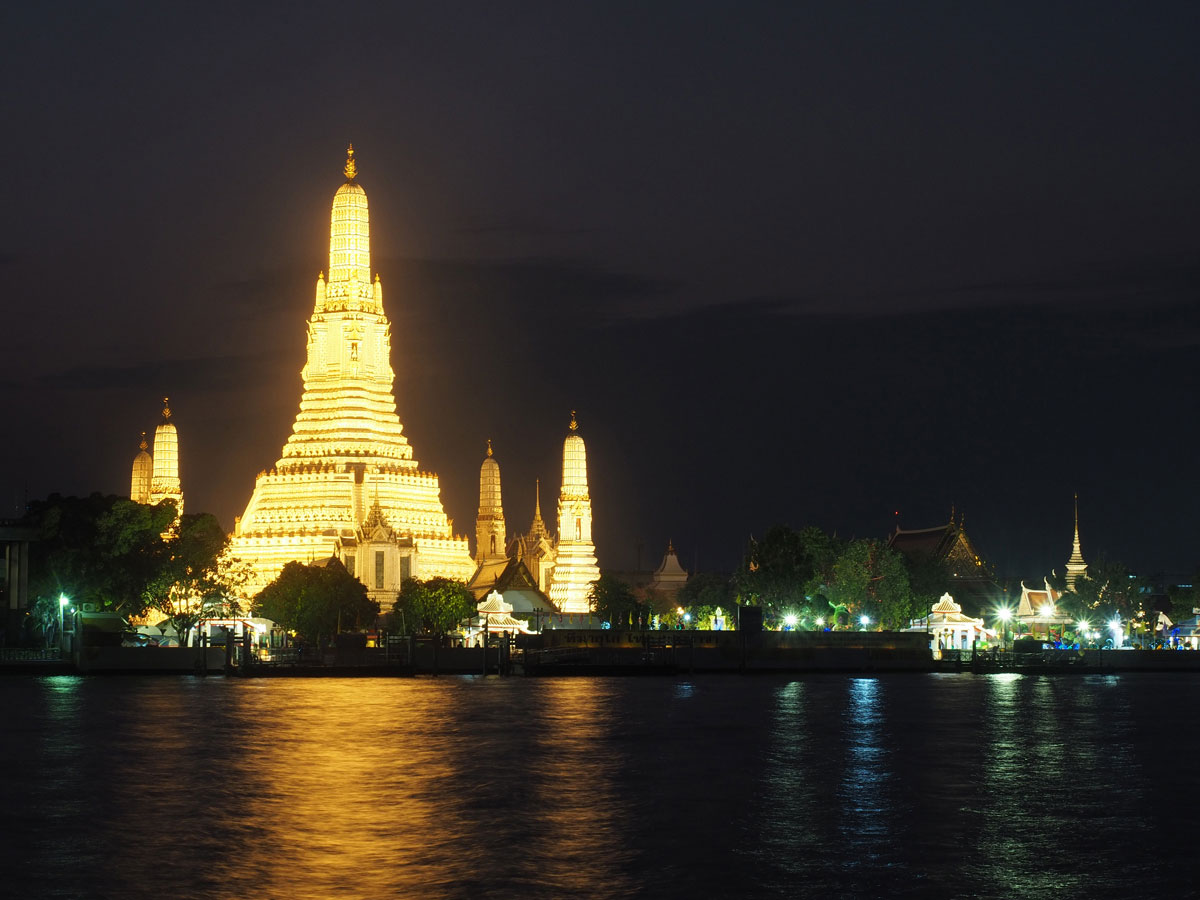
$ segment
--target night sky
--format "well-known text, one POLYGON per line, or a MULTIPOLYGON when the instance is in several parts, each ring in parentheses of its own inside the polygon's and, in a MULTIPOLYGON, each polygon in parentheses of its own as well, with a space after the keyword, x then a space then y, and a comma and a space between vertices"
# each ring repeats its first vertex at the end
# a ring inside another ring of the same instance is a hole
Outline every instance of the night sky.
POLYGON ((780 521, 860 538, 945 523, 954 504, 977 546, 1002 574, 1038 579, 1070 555, 1073 492, 1079 491, 1084 557, 1113 556, 1144 572, 1191 573, 1200 559, 1197 393, 1200 382, 1200 4, 1180 3, 449 3, 264 7, 235 5, 6 4, 4 11, 1 271, 7 299, 0 337, 0 518, 49 493, 126 492, 141 431, 153 432, 166 393, 179 429, 187 510, 214 512, 228 529, 249 498, 256 474, 277 460, 297 410, 315 275, 327 266, 329 208, 351 140, 371 207, 372 250, 392 327, 398 413, 423 469, 437 472, 455 531, 474 535, 479 465, 490 437, 500 463, 509 533, 527 528, 539 476, 547 521, 554 517, 562 439, 573 408, 586 441, 601 568, 655 566, 672 538, 686 568, 731 569, 749 537, 780 521))

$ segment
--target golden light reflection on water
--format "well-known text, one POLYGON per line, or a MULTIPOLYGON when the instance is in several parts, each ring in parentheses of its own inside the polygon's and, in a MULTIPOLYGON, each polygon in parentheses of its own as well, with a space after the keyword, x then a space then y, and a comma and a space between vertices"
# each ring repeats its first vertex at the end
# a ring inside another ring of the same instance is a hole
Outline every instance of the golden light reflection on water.
POLYGON ((332 679, 249 682, 192 682, 201 702, 189 703, 189 689, 147 682, 136 700, 139 711, 119 740, 128 761, 111 770, 114 791, 137 801, 115 808, 110 826, 140 845, 163 871, 196 869, 195 858, 206 860, 192 886, 200 896, 377 897, 405 896, 476 897, 501 888, 531 897, 613 897, 630 891, 624 866, 636 851, 625 838, 632 803, 613 787, 624 760, 611 741, 613 717, 605 684, 589 680, 547 681, 534 693, 525 681, 442 678, 371 682, 332 679), (142 822, 190 816, 194 827, 187 843, 157 844, 142 822))
POLYGON ((1191 858, 1189 781, 1170 782, 1188 800, 1160 804, 1161 725, 1163 711, 1200 694, 1194 682, 1155 677, 913 676, 869 678, 826 676, 786 679, 268 679, 116 678, 1 681, 0 771, 7 772, 0 824, 10 858, 28 862, 6 872, 0 886, 21 897, 254 898, 791 896, 800 885, 811 896, 1126 896, 1110 885, 1163 884, 1166 869, 1146 847, 1171 847, 1175 862, 1191 858))

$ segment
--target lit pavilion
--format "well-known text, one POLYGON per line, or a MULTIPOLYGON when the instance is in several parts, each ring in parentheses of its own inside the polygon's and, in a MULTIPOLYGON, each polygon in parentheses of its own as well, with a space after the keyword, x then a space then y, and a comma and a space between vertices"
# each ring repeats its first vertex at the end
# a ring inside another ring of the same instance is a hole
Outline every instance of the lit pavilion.
POLYGON ((365 192, 356 180, 357 170, 352 146, 344 170, 346 180, 336 192, 332 204, 328 277, 317 277, 313 312, 307 324, 307 360, 302 372, 303 392, 293 430, 275 466, 259 475, 244 514, 236 520, 230 551, 253 567, 252 594, 272 581, 288 561, 307 562, 336 555, 378 600, 393 598, 403 578, 443 576, 465 581, 475 569, 466 537, 454 535, 441 501, 438 475, 420 470, 397 415, 390 358, 390 323, 384 311, 380 277, 371 273, 368 204, 365 192))

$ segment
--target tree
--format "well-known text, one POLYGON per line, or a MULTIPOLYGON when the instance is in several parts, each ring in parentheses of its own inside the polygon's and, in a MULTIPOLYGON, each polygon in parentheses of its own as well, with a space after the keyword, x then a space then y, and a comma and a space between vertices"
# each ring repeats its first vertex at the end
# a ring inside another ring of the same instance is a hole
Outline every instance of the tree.
POLYGON ((309 566, 295 561, 287 563, 277 578, 258 593, 252 602, 253 614, 272 619, 286 629, 297 632, 318 645, 345 627, 359 628, 374 621, 379 613, 379 604, 368 597, 366 586, 348 572, 339 559, 332 558, 309 566))
POLYGON ((147 582, 144 592, 147 605, 165 616, 177 633, 181 644, 186 645, 191 631, 202 619, 228 616, 234 611, 236 603, 231 576, 235 570, 227 554, 229 539, 214 516, 203 513, 182 516, 160 549, 156 575, 147 582))
POLYGON ((691 613, 694 622, 705 622, 715 615, 718 609, 731 610, 736 603, 734 589, 729 578, 711 573, 696 573, 689 578, 676 595, 676 604, 691 613))
POLYGON ((593 612, 614 625, 630 625, 640 621, 645 624, 650 614, 650 606, 643 605, 629 586, 618 578, 609 574, 602 574, 599 579, 591 584, 589 590, 589 601, 593 612))
POLYGON ((765 623, 777 626, 788 613, 806 615, 812 611, 812 600, 808 587, 815 577, 828 574, 841 549, 837 540, 816 527, 808 527, 799 532, 787 526, 777 525, 769 529, 761 540, 751 539, 741 566, 732 579, 738 603, 763 606, 765 623))
POLYGON ((822 584, 813 583, 809 588, 826 596, 835 614, 844 609, 852 624, 864 614, 887 629, 899 629, 919 615, 923 606, 910 589, 907 568, 901 556, 878 540, 862 539, 852 541, 842 550, 832 568, 831 577, 822 584))
POLYGON ((410 578, 403 582, 393 608, 394 612, 401 616, 406 626, 418 633, 431 635, 439 638, 452 631, 464 620, 474 615, 477 609, 473 596, 463 582, 443 577, 436 577, 426 580, 410 578))
POLYGON ((30 593, 35 598, 56 603, 60 594, 66 594, 75 604, 92 603, 100 610, 117 612, 128 617, 141 614, 147 606, 146 587, 160 576, 164 561, 165 535, 176 517, 174 502, 166 500, 155 506, 139 504, 125 498, 93 494, 86 498, 52 496, 32 504, 23 521, 38 530, 39 539, 30 545, 30 593))
POLYGON ((1171 604, 1170 615, 1173 621, 1177 624, 1195 615, 1193 610, 1200 606, 1200 596, 1195 587, 1185 587, 1171 584, 1168 588, 1168 595, 1171 604))

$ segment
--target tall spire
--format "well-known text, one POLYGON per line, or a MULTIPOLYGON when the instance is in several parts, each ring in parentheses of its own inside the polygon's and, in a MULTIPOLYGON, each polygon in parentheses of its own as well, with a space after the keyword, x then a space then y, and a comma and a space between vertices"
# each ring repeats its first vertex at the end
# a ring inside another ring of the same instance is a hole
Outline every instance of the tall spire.
POLYGON ((141 435, 142 439, 132 467, 130 499, 137 503, 150 504, 150 495, 153 476, 153 462, 148 450, 148 445, 146 439, 146 432, 142 431, 141 435))
POLYGON ((171 419, 172 412, 169 405, 169 398, 163 396, 163 422, 156 427, 153 444, 153 464, 148 503, 157 504, 165 499, 174 499, 178 514, 183 515, 183 497, 179 472, 179 441, 177 429, 171 419))
POLYGON ((548 538, 549 534, 544 522, 540 508, 540 479, 535 479, 535 511, 532 523, 530 529, 530 535, 536 538, 548 538))
POLYGON ((592 512, 588 483, 585 442, 578 432, 578 424, 573 410, 570 430, 563 444, 562 483, 558 506, 558 532, 554 566, 549 595, 559 610, 565 613, 587 613, 590 609, 590 585, 600 577, 592 534, 592 512))
POLYGON ((327 284, 331 285, 356 279, 361 285, 360 292, 333 291, 333 296, 345 297, 345 303, 364 302, 369 306, 372 299, 369 230, 369 213, 366 193, 356 180, 357 168, 352 145, 347 151, 347 161, 344 168, 347 180, 335 193, 331 214, 330 249, 327 284))
POLYGON ((456 535, 442 504, 437 475, 420 470, 397 413, 391 355, 392 329, 384 310, 381 284, 371 268, 369 211, 366 191, 358 181, 357 151, 351 144, 345 151, 344 179, 336 185, 329 216, 329 264, 316 280, 312 313, 307 324, 307 345, 299 410, 281 455, 270 471, 260 474, 243 515, 236 521, 231 550, 253 568, 250 594, 272 581, 287 562, 338 556, 377 599, 386 599, 405 578, 441 576, 465 580, 474 570, 468 537, 456 535), (357 550, 348 524, 386 522, 389 537, 373 540, 372 550, 357 550))
POLYGON ((1072 553, 1066 565, 1066 585, 1068 590, 1074 591, 1078 580, 1087 577, 1087 566, 1082 556, 1079 533, 1078 506, 1078 496, 1076 492, 1074 499, 1074 532, 1072 553))
POLYGON ((501 481, 499 464, 493 456, 493 449, 489 438, 487 445, 487 454, 481 466, 480 475, 480 494, 477 524, 476 562, 481 564, 485 561, 503 560, 506 556, 507 539, 502 502, 501 481))

